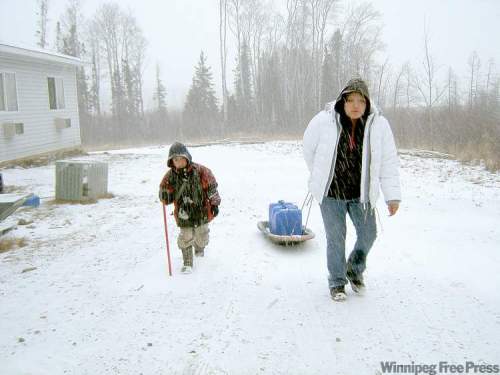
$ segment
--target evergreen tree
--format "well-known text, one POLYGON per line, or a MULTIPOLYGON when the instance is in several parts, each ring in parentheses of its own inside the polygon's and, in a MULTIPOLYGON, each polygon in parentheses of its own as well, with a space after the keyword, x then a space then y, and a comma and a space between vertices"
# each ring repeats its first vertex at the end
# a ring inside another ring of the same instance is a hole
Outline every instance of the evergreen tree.
POLYGON ((153 96, 153 98, 157 105, 157 109, 160 114, 165 114, 167 109, 166 108, 166 90, 160 76, 160 69, 159 64, 156 64, 156 85, 155 92, 153 96))
MULTIPOLYGON (((78 101, 79 111, 82 116, 84 116, 88 114, 90 110, 90 93, 87 80, 88 80, 85 70, 82 66, 77 69, 77 85, 78 101)), ((85 56, 85 46, 83 43, 81 46, 81 54, 85 56)))
POLYGON ((125 91, 122 80, 121 75, 119 68, 115 68, 112 75, 111 86, 111 94, 112 98, 111 107, 113 116, 114 116, 121 120, 121 119, 125 114, 125 91))
POLYGON ((326 103, 334 100, 337 93, 334 92, 335 88, 334 84, 335 80, 333 68, 333 63, 332 56, 329 52, 327 47, 325 47, 324 59, 323 61, 321 73, 321 89, 320 102, 322 109, 326 103))
POLYGON ((252 101, 252 91, 253 93, 251 82, 250 63, 249 52, 247 44, 244 42, 241 49, 241 53, 236 70, 237 74, 236 75, 235 83, 236 99, 242 102, 248 102, 252 101))
POLYGON ((187 97, 184 110, 184 125, 189 127, 192 134, 200 134, 205 136, 213 133, 216 127, 219 114, 218 112, 217 103, 213 86, 213 79, 210 67, 206 65, 206 60, 203 52, 201 52, 199 61, 195 69, 195 73, 187 97))
POLYGON ((286 113, 282 86, 283 88, 284 76, 283 71, 280 69, 283 65, 278 52, 274 51, 272 54, 264 56, 262 60, 262 86, 261 93, 263 106, 262 111, 262 123, 266 124, 264 131, 265 130, 277 131, 280 126, 283 125, 283 117, 286 113))
POLYGON ((91 55, 91 82, 89 90, 89 110, 93 111, 94 113, 99 115, 101 114, 100 97, 100 70, 99 72, 100 65, 99 46, 97 38, 90 41, 91 55))
POLYGON ((57 22, 56 25, 56 35, 55 46, 55 50, 60 53, 63 53, 63 46, 62 35, 61 26, 60 22, 57 22))
POLYGON ((125 110, 127 114, 136 117, 138 117, 140 113, 139 92, 137 77, 134 73, 134 68, 131 64, 129 59, 127 58, 122 60, 123 83, 125 95, 124 100, 125 110))
POLYGON ((239 123, 245 127, 250 123, 252 123, 254 118, 253 107, 253 93, 251 81, 249 48, 244 41, 241 48, 241 55, 239 56, 237 65, 235 69, 235 80, 234 82, 235 90, 236 114, 240 119, 239 123))
MULTIPOLYGON (((57 22, 56 31, 56 47, 59 52, 71 56, 82 58, 85 54, 85 45, 80 41, 79 32, 80 25, 83 21, 81 14, 80 4, 79 0, 70 0, 62 17, 60 22, 57 22)), ((89 91, 87 82, 87 78, 84 67, 77 67, 76 75, 77 79, 78 107, 79 105, 80 120, 84 120, 89 111, 89 91)))
POLYGON ((350 77, 345 76, 345 72, 342 70, 343 62, 343 57, 344 43, 342 38, 342 34, 340 30, 336 29, 330 41, 330 51, 332 71, 332 75, 333 79, 331 83, 331 90, 336 94, 342 89, 344 84, 350 77))
POLYGON ((168 118, 166 102, 166 89, 162 81, 159 63, 156 63, 156 86, 154 90, 153 96, 153 100, 155 104, 156 108, 156 113, 153 113, 152 116, 154 123, 154 129, 152 129, 152 134, 156 134, 156 139, 167 139, 173 136, 173 130, 171 126, 170 129, 167 129, 168 122, 168 118))
POLYGON ((81 55, 80 51, 81 47, 78 39, 77 30, 77 24, 71 24, 68 29, 66 35, 63 36, 62 41, 62 53, 71 56, 80 57, 81 55))

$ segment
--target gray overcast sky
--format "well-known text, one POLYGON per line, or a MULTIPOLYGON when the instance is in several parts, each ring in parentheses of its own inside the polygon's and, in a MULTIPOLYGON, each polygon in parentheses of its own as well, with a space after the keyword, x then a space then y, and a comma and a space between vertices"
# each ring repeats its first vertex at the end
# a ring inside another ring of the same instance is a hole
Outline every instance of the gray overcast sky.
MULTIPOLYGON (((462 76, 466 75, 467 61, 472 51, 476 49, 485 67, 489 58, 494 58, 500 72, 500 0, 371 0, 375 7, 381 12, 384 26, 383 38, 387 48, 382 57, 388 56, 394 66, 409 60, 415 68, 422 60, 424 18, 428 26, 432 52, 444 72, 449 65, 462 76)), ((206 52, 219 92, 218 9, 216 0, 119 0, 121 7, 131 9, 149 42, 145 88, 151 92, 155 62, 160 62, 162 75, 168 91, 168 105, 173 106, 182 104, 193 74, 193 68, 202 49, 206 52)), ((0 0, 0 41, 28 46, 35 46, 36 14, 36 0, 0 0)), ((49 0, 50 36, 49 42, 53 45, 55 24, 65 7, 66 0, 49 0)), ((89 18, 104 0, 82 0, 84 15, 89 18)), ((286 0, 275 0, 278 6, 286 0)), ((147 103, 151 95, 145 93, 147 103)))

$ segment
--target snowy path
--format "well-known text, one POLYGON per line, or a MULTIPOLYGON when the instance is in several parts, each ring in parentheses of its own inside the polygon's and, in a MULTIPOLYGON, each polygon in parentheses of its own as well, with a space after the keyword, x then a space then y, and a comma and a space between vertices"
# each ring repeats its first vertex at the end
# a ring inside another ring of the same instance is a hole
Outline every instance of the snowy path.
MULTIPOLYGON (((500 176, 450 161, 402 155, 403 206, 396 217, 388 218, 383 204, 379 206, 379 237, 368 259, 367 294, 361 298, 349 291, 346 303, 333 303, 327 289, 324 232, 318 206, 314 205, 309 223, 317 238, 295 248, 278 247, 265 240, 256 228, 256 222, 266 217, 268 202, 283 199, 303 203, 307 176, 298 143, 272 143, 257 145, 215 146, 191 149, 194 159, 210 167, 218 178, 222 199, 221 214, 211 227, 211 241, 204 258, 195 260, 195 272, 188 276, 178 274, 182 257, 175 244, 177 230, 169 216, 174 277, 167 275, 161 207, 156 199, 156 188, 164 170, 166 148, 128 150, 89 156, 110 163, 110 190, 116 197, 91 205, 54 205, 45 200, 40 208, 19 210, 11 219, 35 219, 33 227, 20 227, 8 236, 26 237, 29 246, 0 254, 0 374, 322 374, 373 375, 381 373, 380 361, 396 361, 400 364, 449 362, 463 365, 467 361, 497 365, 500 361, 500 299, 498 295, 500 255, 500 176), (31 266, 37 269, 22 273, 31 266)), ((39 168, 4 170, 4 181, 43 196, 53 196, 54 165, 39 168)), ((352 226, 348 242, 353 243, 352 226)))

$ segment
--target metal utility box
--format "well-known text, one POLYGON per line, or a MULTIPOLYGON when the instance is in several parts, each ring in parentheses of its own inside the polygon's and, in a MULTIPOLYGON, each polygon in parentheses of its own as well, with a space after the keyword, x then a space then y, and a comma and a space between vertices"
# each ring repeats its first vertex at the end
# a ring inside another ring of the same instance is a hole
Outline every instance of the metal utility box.
POLYGON ((58 161, 56 164, 56 200, 81 201, 94 200, 102 197, 107 194, 108 176, 108 167, 106 163, 89 161, 58 161))

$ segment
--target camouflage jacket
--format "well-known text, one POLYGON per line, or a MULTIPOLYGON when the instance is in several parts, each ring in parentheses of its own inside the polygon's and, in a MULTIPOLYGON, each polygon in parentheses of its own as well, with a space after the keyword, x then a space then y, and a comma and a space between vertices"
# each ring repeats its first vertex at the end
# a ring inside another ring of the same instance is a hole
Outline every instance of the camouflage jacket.
POLYGON ((210 222, 214 218, 212 207, 220 205, 220 198, 217 188, 217 183, 215 178, 210 169, 197 163, 189 163, 187 167, 179 171, 174 167, 167 171, 160 184, 159 196, 160 200, 166 204, 174 203, 174 216, 179 227, 196 227, 210 222))

